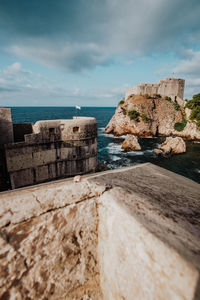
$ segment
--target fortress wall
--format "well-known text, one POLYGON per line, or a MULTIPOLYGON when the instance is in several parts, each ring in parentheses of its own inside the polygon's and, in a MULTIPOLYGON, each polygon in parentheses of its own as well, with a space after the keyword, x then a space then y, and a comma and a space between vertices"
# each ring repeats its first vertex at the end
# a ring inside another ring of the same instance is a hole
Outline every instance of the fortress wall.
POLYGON ((182 99, 183 101, 184 91, 184 85, 185 81, 181 79, 175 79, 169 78, 164 81, 161 82, 158 89, 158 93, 162 95, 163 96, 169 96, 171 97, 173 101, 178 100, 178 98, 182 99))
POLYGON ((54 142, 35 144, 20 143, 18 144, 12 144, 5 146, 6 159, 7 163, 7 169, 11 180, 12 188, 16 188, 28 185, 30 185, 62 177, 70 176, 87 173, 95 170, 97 163, 97 140, 95 139, 85 140, 83 145, 76 146, 63 142, 54 142))
POLYGON ((172 98, 173 101, 177 101, 180 105, 184 104, 183 100, 184 94, 184 90, 185 80, 176 78, 167 78, 164 80, 160 80, 158 84, 149 84, 143 83, 130 89, 126 90, 125 98, 127 99, 131 94, 139 94, 143 95, 147 94, 152 95, 159 94, 163 97, 167 96, 172 98))
POLYGON ((151 164, 142 165, 85 176, 78 182, 67 179, 12 191, 0 193, 0 298, 7 299, 17 297, 21 299, 69 299, 122 300, 161 299, 198 300, 200 295, 199 276, 200 257, 199 230, 199 187, 197 183, 151 164))
POLYGON ((9 108, 0 108, 0 190, 4 190, 8 189, 9 185, 8 182, 9 180, 6 168, 6 162, 5 157, 4 146, 2 146, 6 143, 10 143, 14 141, 13 132, 13 127, 12 120, 11 109, 9 108))
POLYGON ((135 94, 140 94, 140 90, 139 86, 135 86, 135 87, 128 89, 126 89, 125 94, 125 99, 127 99, 130 95, 135 94))
POLYGON ((9 174, 12 188, 16 188, 43 182, 50 180, 82 174, 94 171, 97 165, 97 124, 95 119, 91 118, 79 118, 81 119, 69 120, 39 121, 32 127, 35 133, 25 135, 25 142, 11 144, 5 145, 5 153, 7 165, 7 170, 9 174))
POLYGON ((0 108, 0 144, 12 143, 14 141, 13 134, 13 127, 12 120, 11 109, 9 108, 0 108))
POLYGON ((56 141, 58 140, 67 141, 67 142, 75 140, 80 140, 95 137, 97 136, 97 123, 95 119, 93 118, 85 117, 74 117, 74 119, 70 120, 56 120, 40 121, 36 122, 33 126, 33 132, 37 134, 40 133, 42 136, 42 140, 52 140, 52 138, 56 141))

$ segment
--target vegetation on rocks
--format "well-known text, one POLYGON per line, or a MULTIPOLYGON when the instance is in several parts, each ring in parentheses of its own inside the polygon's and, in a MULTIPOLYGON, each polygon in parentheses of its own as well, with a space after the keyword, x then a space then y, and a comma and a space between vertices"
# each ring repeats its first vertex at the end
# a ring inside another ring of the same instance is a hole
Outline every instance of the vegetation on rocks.
POLYGON ((127 113, 125 108, 123 107, 121 107, 121 109, 123 113, 123 115, 126 115, 127 113))
POLYGON ((155 97, 156 98, 161 98, 161 95, 160 94, 156 94, 155 97))
POLYGON ((187 120, 183 117, 181 122, 178 122, 174 124, 174 128, 175 130, 181 132, 179 131, 183 131, 187 123, 187 120))
POLYGON ((123 105, 125 101, 124 102, 124 97, 119 103, 119 105, 123 105))
POLYGON ((144 114, 141 114, 141 118, 144 122, 148 122, 149 120, 149 119, 146 114, 142 113, 144 114))
POLYGON ((171 97, 166 96, 165 99, 166 100, 170 102, 172 102, 172 101, 171 97))
POLYGON ((192 100, 187 101, 186 105, 185 106, 185 107, 190 109, 192 110, 190 115, 190 119, 193 121, 196 121, 197 126, 200 131, 200 92, 199 94, 195 94, 192 99, 192 100))
POLYGON ((180 106, 177 102, 176 99, 173 103, 175 110, 179 111, 180 110, 180 106))
POLYGON ((130 110, 129 109, 128 114, 131 120, 133 120, 137 122, 139 122, 139 119, 140 113, 135 110, 130 110))

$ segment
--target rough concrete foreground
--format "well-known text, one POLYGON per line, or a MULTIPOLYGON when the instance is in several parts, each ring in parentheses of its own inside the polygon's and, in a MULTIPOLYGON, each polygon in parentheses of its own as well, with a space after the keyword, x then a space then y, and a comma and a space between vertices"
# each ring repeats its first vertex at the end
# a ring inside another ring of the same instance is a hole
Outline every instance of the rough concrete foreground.
POLYGON ((82 181, 64 180, 17 190, 0 194, 0 224, 1 230, 0 244, 0 299, 103 299, 107 300, 158 299, 200 299, 199 273, 200 269, 200 187, 197 183, 151 164, 144 164, 138 166, 86 176, 82 176, 82 181))

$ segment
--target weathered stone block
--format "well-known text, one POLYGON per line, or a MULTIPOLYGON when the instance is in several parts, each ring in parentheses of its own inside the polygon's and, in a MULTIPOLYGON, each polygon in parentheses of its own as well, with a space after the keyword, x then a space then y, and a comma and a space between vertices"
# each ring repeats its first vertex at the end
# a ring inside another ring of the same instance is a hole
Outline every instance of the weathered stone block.
POLYGON ((44 165, 46 166, 39 166, 35 168, 36 180, 36 182, 42 182, 47 180, 50 179, 49 172, 48 165, 44 165))
POLYGON ((7 162, 7 166, 8 172, 19 171, 23 169, 25 169, 32 168, 34 165, 33 156, 32 158, 32 153, 27 153, 29 154, 24 154, 20 155, 12 156, 7 155, 6 158, 7 162))
POLYGON ((33 155, 33 159, 35 166, 43 165, 48 163, 55 162, 56 160, 56 149, 49 149, 51 150, 40 151, 34 152, 33 155))
POLYGON ((64 160, 71 159, 72 159, 72 155, 73 149, 69 147, 62 147, 60 150, 60 159, 64 160))
POLYGON ((10 173, 10 175, 11 185, 13 189, 18 188, 22 186, 32 185, 33 184, 35 179, 34 176, 34 172, 32 168, 28 168, 30 169, 19 170, 16 172, 14 172, 10 173))

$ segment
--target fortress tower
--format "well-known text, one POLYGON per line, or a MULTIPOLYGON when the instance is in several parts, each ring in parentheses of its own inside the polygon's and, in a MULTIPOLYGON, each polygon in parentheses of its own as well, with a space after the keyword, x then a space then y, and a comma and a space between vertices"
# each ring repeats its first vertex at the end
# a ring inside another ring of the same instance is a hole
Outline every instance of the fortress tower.
POLYGON ((152 95, 159 94, 163 97, 167 97, 165 96, 171 97, 172 101, 176 101, 180 104, 178 105, 183 105, 184 103, 183 99, 184 93, 184 89, 185 81, 184 79, 176 78, 166 78, 165 80, 161 80, 156 84, 142 83, 139 85, 132 88, 126 90, 125 97, 126 100, 131 94, 139 94, 143 95, 147 94, 152 95))

